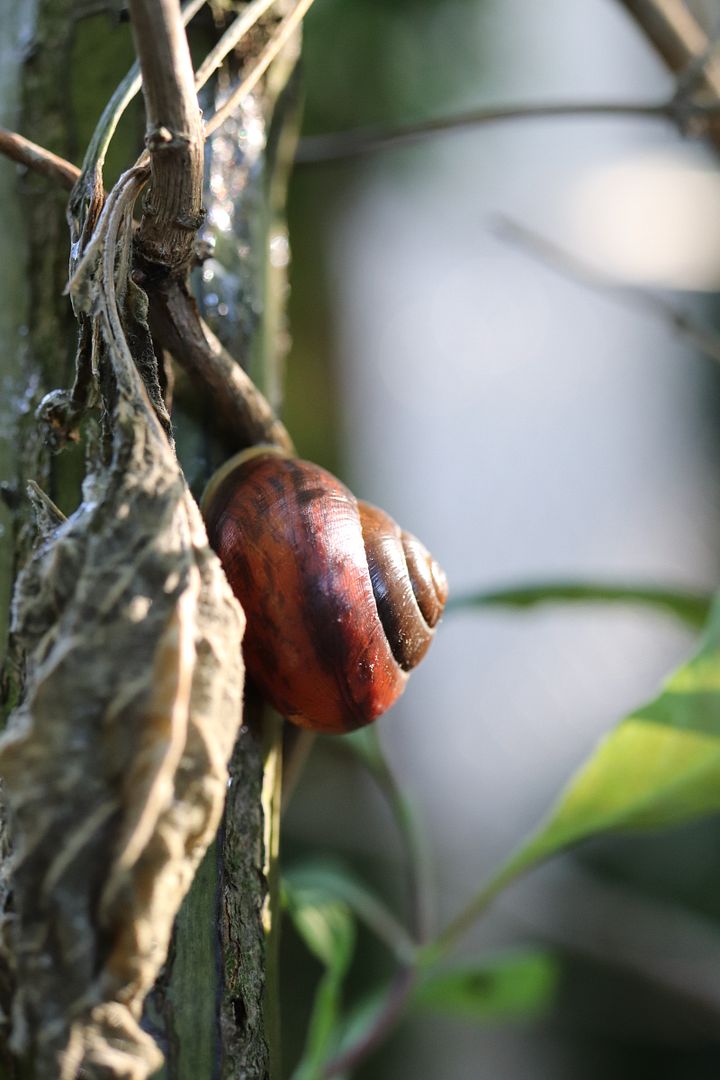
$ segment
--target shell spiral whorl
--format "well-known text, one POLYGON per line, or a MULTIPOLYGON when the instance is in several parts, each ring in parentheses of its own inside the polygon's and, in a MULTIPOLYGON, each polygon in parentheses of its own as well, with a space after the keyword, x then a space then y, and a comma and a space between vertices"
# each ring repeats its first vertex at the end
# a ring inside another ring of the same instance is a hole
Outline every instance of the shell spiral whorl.
POLYGON ((357 500, 339 480, 319 466, 289 457, 269 447, 257 447, 236 456, 211 480, 202 503, 210 542, 220 558, 230 583, 247 616, 247 630, 243 648, 248 672, 275 709, 297 724, 324 732, 346 732, 369 723, 389 708, 404 689, 408 673, 427 651, 448 594, 444 573, 416 537, 402 531, 385 512, 357 500))

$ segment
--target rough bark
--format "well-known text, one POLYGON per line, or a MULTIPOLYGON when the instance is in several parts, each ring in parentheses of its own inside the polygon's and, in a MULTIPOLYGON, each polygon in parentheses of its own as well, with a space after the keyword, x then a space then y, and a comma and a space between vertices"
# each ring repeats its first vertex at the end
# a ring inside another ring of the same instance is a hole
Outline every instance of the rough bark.
MULTIPOLYGON (((218 932, 213 942, 200 938, 192 972, 179 929, 174 953, 148 1006, 156 1021, 160 1015, 169 1043, 167 1077, 193 1080, 202 1075, 253 1080, 279 1075, 279 1060, 274 952, 277 944, 277 825, 281 747, 279 724, 263 714, 261 703, 251 695, 246 703, 244 723, 230 765, 231 779, 223 825, 207 876, 195 882, 182 912, 190 927, 204 926, 215 914, 218 932), (203 999, 217 1003, 211 1023, 213 1038, 207 1041, 208 1017, 198 1015, 199 970, 203 999)), ((208 172, 232 170, 219 201, 231 227, 218 236, 218 253, 240 287, 230 303, 234 316, 215 323, 232 353, 276 385, 286 339, 281 322, 286 297, 285 266, 271 266, 271 241, 283 232, 282 208, 297 119, 297 86, 294 77, 299 41, 295 40, 274 68, 263 92, 246 101, 236 118, 213 139, 208 149, 208 172), (253 141, 245 144, 242 133, 252 129, 253 141)), ((192 395, 202 385, 211 416, 209 424, 227 452, 260 440, 292 449, 287 432, 213 336, 202 329, 182 289, 171 283, 149 284, 151 326, 156 337, 195 379, 192 395)), ((217 195, 208 190, 207 201, 211 228, 217 195)), ((218 287, 213 280, 205 291, 218 287)))
MULTIPOLYGON (((76 449, 51 460, 33 412, 46 392, 71 384, 76 335, 64 289, 68 250, 63 197, 39 177, 28 180, 22 223, 27 226, 27 354, 22 374, 31 384, 16 430, 7 499, 12 503, 13 567, 27 564, 16 594, 13 652, 4 682, 6 707, 16 705, 0 749, 0 760, 17 864, 3 978, 13 976, 15 1048, 27 1076, 147 1076, 158 1060, 154 1041, 139 1027, 140 1005, 164 955, 173 913, 215 828, 226 781, 225 765, 237 723, 240 618, 204 542, 203 531, 148 389, 157 380, 142 291, 130 280, 130 211, 145 175, 133 174, 113 194, 112 212, 98 224, 95 249, 75 281, 74 302, 86 321, 81 355, 92 356, 100 378, 86 400, 100 396, 100 424, 83 431, 89 456, 83 503, 66 523, 53 501, 71 511, 77 503, 84 462, 76 449), (32 523, 22 483, 36 480, 32 523)), ((268 910, 262 795, 265 762, 272 758, 277 777, 278 740, 251 721, 244 727, 232 759, 229 807, 218 843, 211 847, 179 916, 169 959, 142 1021, 167 1052, 167 1077, 268 1076, 268 1053, 263 1032, 264 952, 262 921, 268 910)), ((88 68, 72 68, 78 2, 38 0, 37 10, 27 11, 30 44, 21 77, 25 106, 19 129, 66 157, 79 157, 69 71, 82 87, 88 68)), ((251 255, 263 269, 242 301, 257 315, 264 306, 266 253, 251 255)), ((259 168, 254 175, 260 207, 267 205, 269 169, 259 168)), ((264 122, 273 114, 274 96, 262 99, 264 122)), ((250 349, 264 328, 256 317, 250 349)), ((96 116, 113 87, 104 85, 96 116)), ((262 226, 256 235, 265 246, 269 235, 262 226)))
POLYGON ((193 70, 187 40, 180 21, 179 0, 130 0, 130 11, 136 48, 142 73, 147 123, 145 142, 151 158, 151 183, 143 204, 143 212, 136 238, 137 247, 148 262, 184 276, 192 257, 197 229, 202 223, 202 176, 203 142, 200 112, 194 90, 193 70))

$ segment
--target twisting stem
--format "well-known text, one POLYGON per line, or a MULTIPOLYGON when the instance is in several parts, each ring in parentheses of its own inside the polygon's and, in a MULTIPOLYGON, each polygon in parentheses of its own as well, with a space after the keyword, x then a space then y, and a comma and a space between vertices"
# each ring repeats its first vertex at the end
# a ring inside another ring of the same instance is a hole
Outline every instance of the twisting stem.
POLYGON ((134 38, 142 75, 147 119, 146 144, 150 155, 152 174, 151 188, 146 198, 136 243, 145 260, 165 268, 182 277, 192 260, 195 234, 202 221, 202 155, 203 139, 201 118, 196 95, 193 70, 178 0, 129 0, 134 38))
MULTIPOLYGON (((68 221, 71 233, 71 274, 90 238, 105 198, 103 179, 103 169, 106 155, 117 126, 123 114, 140 89, 141 78, 139 61, 135 61, 108 101, 97 123, 84 157, 81 172, 71 193, 68 208, 68 221)), ((181 17, 184 25, 188 24, 204 4, 206 0, 187 0, 182 9, 181 17)), ((136 164, 145 164, 148 158, 145 151, 136 164)))
POLYGON ((405 796, 385 756, 376 726, 371 725, 343 741, 344 748, 349 749, 356 755, 370 774, 387 801, 397 826, 403 844, 407 870, 407 880, 414 940, 421 944, 427 940, 431 932, 432 884, 428 861, 426 845, 411 804, 405 796))
MULTIPOLYGON (((110 98, 97 124, 83 162, 83 171, 88 173, 102 170, 105 158, 111 139, 126 108, 140 90, 142 83, 139 64, 137 60, 131 67, 110 98)), ((189 0, 182 8, 182 24, 187 25, 207 0, 189 0)))
POLYGON ((418 943, 425 943, 431 931, 431 893, 428 864, 427 847, 412 808, 379 747, 378 761, 373 768, 373 774, 388 802, 404 842, 413 933, 418 943))
POLYGON ((156 284, 149 281, 147 286, 150 303, 149 319, 153 334, 212 401, 217 425, 224 437, 230 452, 255 443, 270 443, 292 453, 292 441, 286 429, 250 378, 225 350, 209 329, 201 321, 194 302, 182 283, 173 281, 156 284))
POLYGON ((201 64, 196 73, 196 86, 199 90, 215 71, 220 67, 228 53, 237 46, 244 36, 277 0, 253 0, 233 22, 201 64))
POLYGON ((228 117, 232 115, 240 102, 249 94, 275 58, 281 51, 293 35, 312 4, 314 0, 298 0, 297 4, 283 20, 258 57, 248 75, 233 89, 228 97, 206 124, 206 133, 208 137, 216 131, 228 117))
POLYGON ((399 972, 395 978, 386 997, 384 1005, 377 1015, 374 1023, 357 1042, 328 1063, 323 1073, 323 1080, 332 1080, 332 1078, 348 1075, 378 1047, 382 1044, 398 1022, 406 1006, 417 979, 417 972, 413 969, 407 968, 399 972))

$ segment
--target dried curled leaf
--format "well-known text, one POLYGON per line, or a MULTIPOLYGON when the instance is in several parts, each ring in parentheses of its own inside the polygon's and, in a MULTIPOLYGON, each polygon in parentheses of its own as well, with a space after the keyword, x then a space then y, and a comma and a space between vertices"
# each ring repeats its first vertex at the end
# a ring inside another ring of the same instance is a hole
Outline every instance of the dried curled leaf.
POLYGON ((12 1039, 18 1052, 31 1055, 36 1076, 144 1079, 162 1063, 162 1054, 138 1024, 143 1000, 165 958, 174 917, 221 817, 227 780, 227 765, 241 719, 242 669, 240 646, 245 620, 207 543, 203 524, 128 347, 126 328, 131 325, 135 351, 142 322, 126 308, 132 206, 144 177, 127 173, 111 196, 96 229, 90 261, 81 273, 83 304, 96 321, 112 444, 111 460, 86 483, 84 502, 68 520, 45 526, 43 540, 19 580, 14 603, 14 632, 26 655, 26 693, 0 742, 0 767, 15 853, 12 875, 15 914, 6 934, 16 981, 12 1039))

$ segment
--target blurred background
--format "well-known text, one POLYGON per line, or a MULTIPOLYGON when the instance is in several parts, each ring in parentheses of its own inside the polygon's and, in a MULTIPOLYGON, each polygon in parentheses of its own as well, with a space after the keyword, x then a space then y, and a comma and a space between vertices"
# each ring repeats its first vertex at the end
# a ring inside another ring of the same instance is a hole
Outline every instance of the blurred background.
MULTIPOLYGON (((720 373, 643 304, 585 287, 498 230, 499 217, 530 227, 621 285, 652 287, 680 307, 712 322, 720 276, 720 172, 714 151, 654 119, 605 117, 516 121, 449 132, 346 160, 297 166, 290 192, 291 300, 286 418, 301 452, 339 472, 359 496, 382 506, 424 541, 447 571, 453 592, 561 578, 664 583, 712 589, 720 568, 720 373)), ((523 1023, 472 1023, 428 1014, 410 1018, 358 1076, 402 1080, 677 1078, 696 1080, 720 1074, 720 839, 716 821, 660 835, 604 839, 532 873, 502 896, 462 945, 463 958, 540 944, 558 957, 560 982, 549 1014, 523 1023)), ((451 613, 400 703, 379 724, 391 765, 417 808, 430 851, 436 885, 436 925, 444 925, 547 811, 562 786, 614 722, 650 695, 693 646, 692 634, 671 620, 632 608, 552 608, 526 612, 451 613)), ((303 131, 307 135, 453 116, 472 107, 548 101, 619 102, 668 99, 674 80, 618 2, 597 0, 317 0, 306 22, 303 131)), ((401 853, 392 821, 370 780, 337 740, 318 744, 286 814, 284 865, 318 852, 340 855, 403 910, 401 853)), ((290 1064, 300 1049, 317 968, 288 926, 284 937, 286 1058, 290 1064)), ((351 1000, 391 965, 371 939, 361 938, 348 989, 351 1000)), ((695 6, 717 28, 720 3, 695 6)))
MULTIPOLYGON (((340 474, 359 496, 380 505, 423 540, 448 573, 452 594, 548 580, 622 581, 712 590, 720 577, 720 371, 637 294, 643 288, 709 324, 720 327, 720 168, 717 152, 656 118, 605 116, 512 121, 464 128, 342 160, 299 164, 292 175, 289 206, 290 292, 285 418, 301 453, 340 474), (547 239, 618 289, 588 288, 567 265, 520 244, 508 221, 547 239)), ((720 833, 715 819, 667 833, 597 839, 531 873, 502 894, 462 943, 454 958, 487 960, 534 948, 553 958, 557 980, 542 1014, 475 1021, 412 1013, 356 1077, 367 1080, 716 1080, 720 1073, 720 833)), ((647 699, 693 648, 694 636, 679 623, 646 610, 599 606, 450 612, 399 704, 376 725, 389 762, 418 815, 433 871, 435 931, 446 925, 545 815, 565 783, 619 718, 647 699)), ((303 136, 417 124, 481 107, 551 103, 666 101, 676 82, 617 0, 316 0, 304 25, 303 136)), ((287 870, 319 855, 341 859, 406 918, 405 859, 395 824, 375 784, 341 738, 316 743, 284 818, 282 863, 287 870)), ((282 936, 283 1037, 287 1076, 302 1052, 315 987, 322 972, 286 919, 282 936)), ((387 953, 362 928, 345 995, 350 1006, 395 970, 387 953)), ((251 101, 243 118, 245 145, 227 150, 232 175, 262 126, 253 129, 251 101)), ((687 3, 714 36, 720 28, 720 0, 687 3)), ((122 76, 132 51, 126 24, 123 49, 108 38, 106 63, 122 76)), ((78 126, 76 161, 96 119, 96 107, 78 126)), ((225 302, 214 280, 208 280, 203 303, 220 311, 225 302)), ((138 143, 144 127, 140 103, 124 120, 138 143)), ((113 144, 109 173, 120 171, 128 156, 113 144)), ((281 243, 271 255, 281 266, 288 255, 281 243)))

